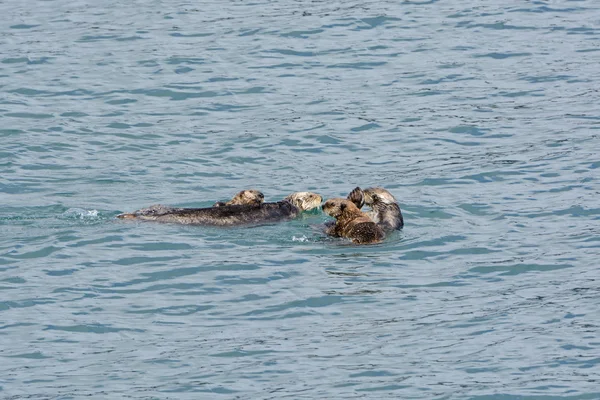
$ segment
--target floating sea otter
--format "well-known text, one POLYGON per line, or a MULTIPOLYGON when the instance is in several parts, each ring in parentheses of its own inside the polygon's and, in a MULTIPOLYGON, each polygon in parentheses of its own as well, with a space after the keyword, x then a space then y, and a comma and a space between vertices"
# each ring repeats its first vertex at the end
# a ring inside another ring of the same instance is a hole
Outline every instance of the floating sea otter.
POLYGON ((367 214, 362 212, 352 201, 340 198, 333 198, 326 201, 322 207, 323 211, 336 219, 335 224, 327 226, 326 233, 331 236, 350 238, 354 244, 368 244, 379 243, 385 238, 385 234, 382 228, 374 222, 367 214))
POLYGON ((266 223, 296 218, 302 211, 307 211, 319 207, 323 198, 317 194, 309 192, 294 192, 279 202, 258 204, 254 203, 248 204, 225 205, 216 207, 202 208, 175 208, 157 205, 131 213, 121 214, 116 218, 127 219, 132 219, 152 221, 193 225, 222 226, 233 226, 266 223))
MULTIPOLYGON (((139 219, 149 219, 178 211, 187 210, 184 208, 179 208, 167 206, 161 204, 157 204, 146 208, 138 210, 132 213, 126 213, 117 215, 117 218, 126 219, 134 219, 139 217, 139 219)), ((249 190, 243 190, 238 193, 228 202, 216 202, 212 207, 219 207, 227 205, 241 205, 258 206, 264 201, 264 197, 263 193, 257 190, 247 189, 249 190)))
POLYGON ((360 209, 365 204, 373 209, 365 213, 386 232, 390 232, 402 228, 404 224, 403 217, 397 201, 389 191, 380 187, 374 187, 363 190, 358 186, 348 195, 347 199, 354 203, 360 209))

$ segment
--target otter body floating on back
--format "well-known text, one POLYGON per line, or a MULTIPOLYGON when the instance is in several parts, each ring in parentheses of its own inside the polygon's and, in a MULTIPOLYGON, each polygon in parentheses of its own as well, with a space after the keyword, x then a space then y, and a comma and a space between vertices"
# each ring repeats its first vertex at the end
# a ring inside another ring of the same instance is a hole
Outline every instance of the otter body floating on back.
POLYGON ((323 199, 320 195, 309 192, 297 192, 287 196, 284 200, 274 203, 226 205, 206 208, 175 208, 158 205, 143 209, 127 214, 120 214, 116 218, 127 219, 132 219, 191 225, 220 226, 233 226, 266 223, 296 218, 301 212, 318 207, 323 199))
POLYGON ((287 201, 273 203, 264 203, 258 206, 250 205, 229 205, 216 207, 202 208, 176 208, 168 209, 164 212, 157 212, 151 207, 147 209, 139 210, 131 214, 122 214, 116 217, 120 218, 183 224, 188 225, 227 226, 231 226, 258 223, 266 223, 296 217, 300 212, 300 210, 287 201))
POLYGON ((380 187, 374 187, 363 190, 358 186, 348 195, 347 199, 354 203, 360 209, 364 205, 371 207, 371 211, 365 213, 386 232, 397 230, 402 228, 404 224, 403 217, 397 201, 393 195, 388 191, 380 187))
POLYGON ((326 201, 322 208, 324 212, 336 219, 335 224, 327 227, 326 232, 329 236, 344 237, 351 239, 354 244, 372 244, 381 242, 386 237, 383 229, 379 226, 368 216, 364 213, 350 200, 338 198, 333 198, 326 201))

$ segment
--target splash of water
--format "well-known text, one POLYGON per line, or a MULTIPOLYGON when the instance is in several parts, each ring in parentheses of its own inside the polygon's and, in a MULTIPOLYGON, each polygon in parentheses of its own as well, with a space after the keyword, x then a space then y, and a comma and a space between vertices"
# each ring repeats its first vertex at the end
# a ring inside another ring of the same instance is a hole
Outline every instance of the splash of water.
POLYGON ((71 208, 69 209, 63 213, 64 216, 73 218, 86 219, 94 219, 98 218, 98 211, 94 209, 92 210, 87 210, 79 208, 71 208))

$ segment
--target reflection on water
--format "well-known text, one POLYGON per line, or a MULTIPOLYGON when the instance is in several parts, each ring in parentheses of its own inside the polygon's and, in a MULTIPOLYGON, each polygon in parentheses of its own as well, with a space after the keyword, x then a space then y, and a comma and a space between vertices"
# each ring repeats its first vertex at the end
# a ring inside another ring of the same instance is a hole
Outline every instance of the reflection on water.
POLYGON ((598 298, 596 263, 598 251, 598 111, 597 25, 598 5, 591 0, 546 2, 377 2, 373 3, 281 2, 193 4, 170 2, 128 5, 106 2, 83 4, 58 1, 29 4, 13 2, 0 5, 7 22, 0 46, 0 193, 0 336, 2 340, 0 398, 280 398, 491 398, 598 399, 598 298), (328 218, 318 210, 286 223, 230 229, 119 221, 115 215, 157 203, 202 208, 246 188, 260 189, 271 202, 297 191, 315 191, 326 198, 344 196, 356 186, 385 186, 399 199, 407 225, 380 245, 358 247, 323 234, 322 225, 328 218))

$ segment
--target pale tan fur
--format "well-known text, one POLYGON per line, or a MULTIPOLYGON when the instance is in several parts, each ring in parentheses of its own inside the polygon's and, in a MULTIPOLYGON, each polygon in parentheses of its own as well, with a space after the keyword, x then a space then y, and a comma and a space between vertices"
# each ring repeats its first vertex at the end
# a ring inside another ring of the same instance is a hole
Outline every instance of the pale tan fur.
POLYGON ((367 213, 383 230, 387 232, 403 228, 404 222, 400 207, 395 197, 388 191, 381 187, 374 187, 363 190, 364 199, 364 203, 373 209, 367 213))
POLYGON ((230 201, 226 202, 218 202, 213 205, 213 207, 217 207, 231 205, 261 205, 264 201, 264 197, 263 193, 257 190, 249 189, 247 190, 243 190, 236 194, 230 201))
POLYGON ((363 190, 365 204, 369 206, 373 204, 376 201, 386 204, 394 204, 398 202, 391 193, 385 189, 380 187, 373 187, 363 190))
POLYGON ((320 206, 322 202, 322 196, 315 193, 309 192, 294 192, 283 199, 288 201, 292 204, 297 207, 302 211, 307 211, 316 208, 320 206))
POLYGON ((259 204, 264 201, 264 197, 263 193, 257 190, 250 189, 248 190, 244 190, 235 195, 230 201, 226 202, 226 205, 233 205, 254 204, 259 204))

